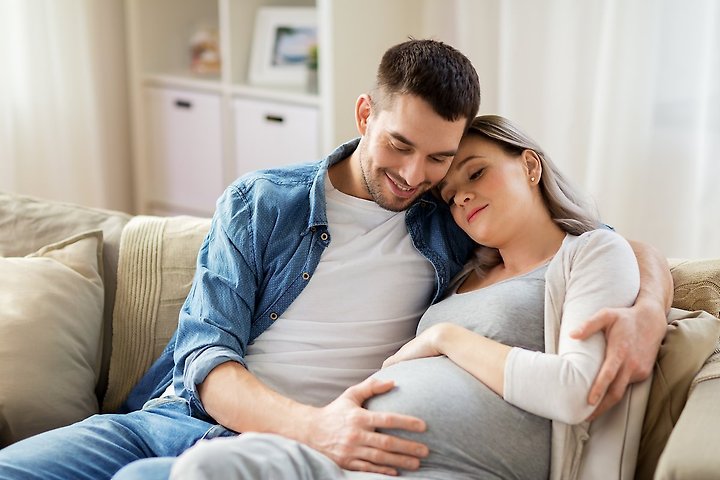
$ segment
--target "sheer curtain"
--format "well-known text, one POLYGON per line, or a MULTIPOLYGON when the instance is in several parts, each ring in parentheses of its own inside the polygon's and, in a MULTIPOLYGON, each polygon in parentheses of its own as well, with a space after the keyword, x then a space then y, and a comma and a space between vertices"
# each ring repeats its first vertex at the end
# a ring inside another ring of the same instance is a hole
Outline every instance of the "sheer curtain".
POLYGON ((0 76, 0 190, 40 196, 92 206, 125 210, 132 210, 130 155, 124 40, 124 12, 122 0, 0 0, 0 56, 3 72, 0 76))
POLYGON ((483 88, 482 113, 498 113, 516 120, 547 149, 553 159, 570 177, 595 199, 604 220, 627 237, 652 243, 670 257, 720 257, 720 97, 720 3, 715 0, 538 0, 456 0, 442 9, 429 1, 427 30, 451 41, 468 54, 478 68, 483 88), (437 17, 443 15, 453 17, 438 31, 437 17))

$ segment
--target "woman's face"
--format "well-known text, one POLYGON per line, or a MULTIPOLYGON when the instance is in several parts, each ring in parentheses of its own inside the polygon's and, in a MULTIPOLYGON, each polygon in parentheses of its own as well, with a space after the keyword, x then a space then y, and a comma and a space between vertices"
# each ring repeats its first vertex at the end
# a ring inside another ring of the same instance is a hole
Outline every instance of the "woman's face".
POLYGON ((470 133, 462 139, 450 170, 439 186, 442 199, 449 204, 454 220, 470 237, 480 244, 500 249, 504 243, 518 234, 533 212, 536 197, 531 180, 532 162, 528 161, 527 151, 515 156, 506 153, 498 144, 479 135, 470 133))

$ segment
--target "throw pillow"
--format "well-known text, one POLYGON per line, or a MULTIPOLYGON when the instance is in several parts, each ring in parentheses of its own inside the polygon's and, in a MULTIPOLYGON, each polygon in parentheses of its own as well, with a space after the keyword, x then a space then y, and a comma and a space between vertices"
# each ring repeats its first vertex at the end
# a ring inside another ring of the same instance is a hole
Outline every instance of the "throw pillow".
POLYGON ((715 259, 693 260, 685 260, 673 259, 669 261, 674 284, 673 307, 690 311, 703 310, 715 316, 720 318, 720 258, 715 259))
POLYGON ((98 375, 104 300, 102 272, 102 231, 91 231, 45 247, 25 257, 0 257, 0 447, 41 432, 75 422, 98 412, 98 403, 94 391, 98 375))
MULTIPOLYGON (((129 393, 165 348, 177 327, 179 312, 190 289, 195 271, 198 251, 210 227, 210 219, 185 216, 168 217, 136 216, 127 225, 123 231, 118 266, 118 283, 113 322, 113 343, 109 377, 109 385, 102 407, 104 413, 123 411, 129 393)), ((140 408, 149 392, 136 391, 139 403, 132 402, 125 407, 140 408)))

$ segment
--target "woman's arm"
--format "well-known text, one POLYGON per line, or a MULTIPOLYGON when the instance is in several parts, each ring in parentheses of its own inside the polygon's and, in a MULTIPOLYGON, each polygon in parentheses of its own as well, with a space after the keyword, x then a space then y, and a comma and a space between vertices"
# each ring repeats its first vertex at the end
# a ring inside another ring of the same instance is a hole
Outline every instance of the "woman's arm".
POLYGON ((646 379, 651 373, 660 344, 665 334, 667 325, 666 316, 672 303, 673 289, 673 282, 665 256, 658 250, 650 245, 630 240, 640 271, 640 291, 634 305, 630 308, 607 308, 599 311, 572 334, 574 338, 584 339, 598 332, 604 332, 608 344, 604 362, 588 396, 588 403, 598 406, 590 418, 595 418, 616 404, 623 396, 629 384, 646 379), (597 405, 599 399, 603 400, 597 405))
POLYGON ((512 347, 503 344, 478 334, 458 325, 446 322, 434 325, 423 332, 405 345, 383 363, 383 368, 410 359, 445 355, 501 396, 503 395, 504 374, 506 359, 512 347))
POLYGON ((581 250, 575 253, 567 282, 562 314, 557 355, 509 347, 455 325, 447 323, 435 325, 407 344, 385 362, 384 367, 405 359, 439 355, 445 355, 511 403, 532 413, 567 423, 578 423, 584 420, 594 408, 586 402, 587 395, 604 357, 605 343, 603 335, 599 333, 586 340, 581 341, 571 338, 569 333, 580 326, 585 320, 604 307, 625 307, 633 304, 639 288, 639 274, 631 247, 621 238, 610 231, 589 236, 581 250))
POLYGON ((581 423, 592 413, 594 406, 587 403, 587 397, 605 356, 606 340, 599 332, 583 340, 574 339, 570 334, 603 308, 622 308, 632 306, 639 292, 640 276, 635 256, 628 242, 615 233, 607 230, 597 230, 581 235, 570 249, 559 252, 561 264, 552 271, 548 270, 546 288, 550 294, 546 324, 551 326, 560 320, 556 355, 514 349, 508 357, 505 382, 505 399, 521 408, 542 416, 570 424, 581 423))

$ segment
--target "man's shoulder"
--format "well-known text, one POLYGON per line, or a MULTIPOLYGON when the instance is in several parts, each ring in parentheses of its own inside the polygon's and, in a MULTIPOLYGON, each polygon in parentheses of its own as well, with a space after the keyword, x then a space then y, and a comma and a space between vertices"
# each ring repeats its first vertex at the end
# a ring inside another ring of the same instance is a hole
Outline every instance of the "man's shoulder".
POLYGON ((223 224, 227 232, 232 235, 235 230, 251 227, 256 229, 281 223, 285 226, 281 230, 306 222, 311 208, 313 194, 312 193, 317 178, 323 167, 322 162, 317 162, 251 172, 239 178, 227 188, 217 203, 216 216, 223 224))
POLYGON ((308 187, 312 185, 319 171, 322 166, 322 162, 313 162, 259 170, 250 172, 240 177, 234 181, 231 187, 243 193, 248 193, 255 189, 268 189, 300 187, 308 187))
POLYGON ((225 202, 230 202, 232 210, 247 207, 256 208, 262 205, 274 206, 297 202, 303 198, 307 200, 322 166, 320 162, 301 164, 250 172, 236 179, 226 190, 223 196, 225 202))

